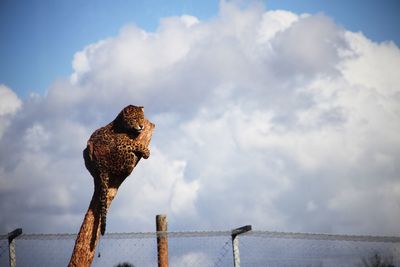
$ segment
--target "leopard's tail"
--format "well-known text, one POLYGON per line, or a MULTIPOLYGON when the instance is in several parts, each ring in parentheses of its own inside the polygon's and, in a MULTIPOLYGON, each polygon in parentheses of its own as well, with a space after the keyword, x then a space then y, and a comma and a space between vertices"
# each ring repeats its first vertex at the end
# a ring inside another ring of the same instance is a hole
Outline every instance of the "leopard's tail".
POLYGON ((100 205, 100 225, 101 235, 104 235, 106 227, 107 204, 108 181, 108 176, 106 175, 102 175, 100 176, 101 180, 100 205))

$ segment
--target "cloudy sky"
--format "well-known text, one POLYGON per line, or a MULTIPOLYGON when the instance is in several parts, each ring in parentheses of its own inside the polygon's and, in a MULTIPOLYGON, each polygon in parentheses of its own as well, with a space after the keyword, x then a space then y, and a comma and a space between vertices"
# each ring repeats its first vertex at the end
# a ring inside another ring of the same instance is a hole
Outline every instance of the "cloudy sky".
POLYGON ((111 121, 126 104, 144 105, 147 118, 156 124, 151 146, 151 158, 142 161, 121 187, 108 215, 107 231, 115 232, 154 231, 154 216, 161 213, 168 213, 170 230, 225 230, 248 224, 259 230, 297 231, 360 234, 398 235, 400 228, 400 66, 398 5, 396 1, 338 1, 334 4, 314 1, 274 1, 258 2, 176 1, 172 6, 165 6, 156 1, 130 3, 122 1, 113 6, 90 1, 85 4, 68 1, 57 6, 51 1, 30 2, 3 1, 0 5, 1 34, 0 111, 0 233, 21 227, 27 232, 77 232, 92 195, 93 182, 83 163, 82 152, 91 132, 111 121))

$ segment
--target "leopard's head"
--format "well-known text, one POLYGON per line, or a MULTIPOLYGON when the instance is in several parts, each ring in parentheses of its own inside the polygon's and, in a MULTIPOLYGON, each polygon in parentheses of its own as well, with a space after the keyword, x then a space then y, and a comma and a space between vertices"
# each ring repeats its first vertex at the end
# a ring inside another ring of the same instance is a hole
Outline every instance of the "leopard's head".
POLYGON ((141 132, 144 128, 145 119, 144 116, 144 108, 140 106, 136 106, 130 105, 126 107, 120 112, 120 113, 117 118, 118 122, 120 125, 125 131, 137 134, 141 132))

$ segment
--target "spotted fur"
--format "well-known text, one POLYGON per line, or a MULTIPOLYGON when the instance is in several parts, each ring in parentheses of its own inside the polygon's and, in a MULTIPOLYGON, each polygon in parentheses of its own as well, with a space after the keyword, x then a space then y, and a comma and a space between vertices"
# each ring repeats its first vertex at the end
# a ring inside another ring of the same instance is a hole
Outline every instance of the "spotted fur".
POLYGON ((143 107, 129 105, 123 109, 113 121, 107 125, 95 131, 91 136, 88 142, 88 146, 84 151, 85 164, 90 172, 100 183, 100 226, 101 234, 104 235, 106 227, 107 203, 107 194, 110 183, 114 178, 124 179, 129 176, 135 166, 137 157, 142 157, 146 159, 150 156, 150 150, 145 146, 137 141, 136 138, 143 129, 145 120, 143 107))

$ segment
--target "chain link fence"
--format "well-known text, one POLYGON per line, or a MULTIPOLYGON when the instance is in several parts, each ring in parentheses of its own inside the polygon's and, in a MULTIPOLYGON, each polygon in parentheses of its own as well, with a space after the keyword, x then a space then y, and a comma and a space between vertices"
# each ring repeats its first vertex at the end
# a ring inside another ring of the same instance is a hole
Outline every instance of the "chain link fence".
MULTIPOLYGON (((392 237, 353 236, 257 231, 251 231, 238 236, 238 250, 240 250, 240 264, 245 267, 250 266, 279 266, 336 267, 340 266, 347 267, 390 267, 394 266, 400 267, 400 237, 392 237)), ((234 262, 233 258, 232 231, 215 231, 213 232, 168 232, 169 262, 170 267, 215 267, 233 266, 234 262)), ((116 266, 123 263, 128 263, 132 266, 138 267, 157 266, 157 233, 111 233, 101 238, 92 266, 116 266)), ((66 266, 71 255, 76 236, 75 234, 22 234, 15 239, 15 257, 17 266, 66 266)), ((3 234, 0 238, 0 266, 9 266, 8 236, 3 234)))
POLYGON ((327 267, 335 267, 339 266, 346 267, 383 267, 400 266, 400 238, 396 237, 382 237, 338 235, 312 234, 302 233, 286 233, 259 231, 253 231, 240 237, 240 253, 242 266, 301 266, 318 267, 322 266, 327 267))
POLYGON ((7 236, 0 235, 0 266, 8 266, 9 264, 9 253, 8 240, 7 236))

